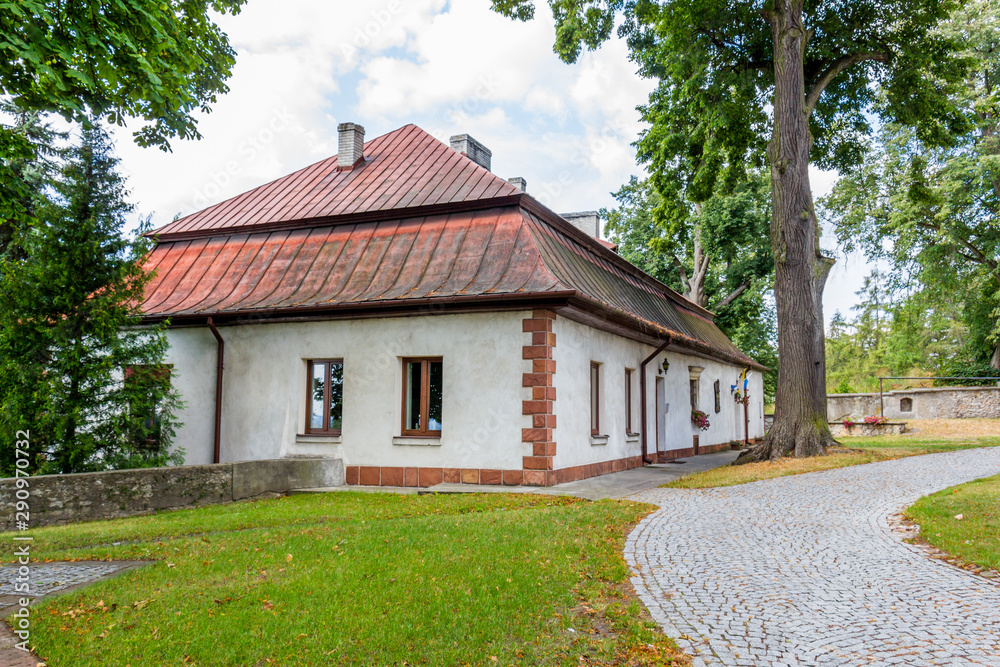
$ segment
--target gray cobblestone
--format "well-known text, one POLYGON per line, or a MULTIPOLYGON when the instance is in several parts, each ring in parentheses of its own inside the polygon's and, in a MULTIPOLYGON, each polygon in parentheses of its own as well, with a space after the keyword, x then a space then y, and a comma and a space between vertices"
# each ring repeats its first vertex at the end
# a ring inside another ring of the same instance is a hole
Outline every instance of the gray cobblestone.
POLYGON ((714 489, 653 489, 631 497, 661 507, 642 521, 628 537, 625 553, 637 592, 657 621, 700 665, 808 666, 979 665, 1000 667, 1000 585, 929 557, 891 532, 887 517, 929 493, 977 478, 1000 473, 1000 447, 921 456, 714 489))
POLYGON ((15 586, 19 566, 15 564, 0 564, 0 608, 14 603, 12 598, 21 597, 36 598, 57 593, 70 588, 95 581, 135 566, 135 562, 93 561, 77 561, 73 562, 47 562, 29 563, 29 591, 25 593, 16 591, 15 586))

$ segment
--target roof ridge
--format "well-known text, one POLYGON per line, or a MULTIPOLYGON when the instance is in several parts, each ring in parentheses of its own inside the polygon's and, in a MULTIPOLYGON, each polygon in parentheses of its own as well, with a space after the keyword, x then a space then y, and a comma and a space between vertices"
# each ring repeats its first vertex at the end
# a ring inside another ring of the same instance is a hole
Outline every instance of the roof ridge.
POLYGON ((364 142, 365 160, 350 170, 336 168, 337 155, 328 156, 158 227, 146 236, 177 239, 262 229, 309 227, 320 221, 326 223, 341 216, 400 212, 416 208, 469 203, 480 209, 485 201, 504 200, 520 193, 519 189, 412 122, 364 142))

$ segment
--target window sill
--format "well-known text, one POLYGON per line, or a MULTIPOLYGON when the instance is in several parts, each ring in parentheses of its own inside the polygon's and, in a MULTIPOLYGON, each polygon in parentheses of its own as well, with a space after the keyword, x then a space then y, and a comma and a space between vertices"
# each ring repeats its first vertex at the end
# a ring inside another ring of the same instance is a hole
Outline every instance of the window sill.
POLYGON ((441 446, 441 441, 440 437, 430 436, 394 436, 392 440, 392 445, 409 446, 441 446))
POLYGON ((641 434, 639 433, 625 433, 625 442, 631 443, 638 442, 640 438, 641 434))
POLYGON ((295 442, 301 444, 341 444, 342 440, 342 436, 339 434, 335 435, 329 434, 296 434, 295 438, 295 442))
POLYGON ((606 445, 609 440, 609 435, 591 435, 590 440, 591 445, 606 445))

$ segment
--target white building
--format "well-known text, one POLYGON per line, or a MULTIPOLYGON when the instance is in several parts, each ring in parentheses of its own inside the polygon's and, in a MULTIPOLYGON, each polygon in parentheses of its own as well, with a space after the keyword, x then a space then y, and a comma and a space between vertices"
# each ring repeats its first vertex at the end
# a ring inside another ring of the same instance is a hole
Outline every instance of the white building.
POLYGON ((556 215, 525 192, 523 179, 504 180, 489 172, 490 152, 465 134, 454 138, 449 148, 412 124, 365 143, 360 125, 340 125, 340 154, 160 228, 149 265, 157 270, 142 307, 148 321, 170 320, 172 378, 186 403, 176 441, 191 463, 320 455, 342 458, 349 484, 428 486, 441 482, 547 485, 642 465, 642 460, 668 459, 728 447, 730 442, 763 437, 761 368, 742 354, 713 323, 713 317, 619 257, 599 235, 597 214, 556 215), (729 390, 745 367, 751 367, 748 410, 734 401, 729 390), (711 425, 703 431, 692 424, 692 407, 706 412, 711 425))

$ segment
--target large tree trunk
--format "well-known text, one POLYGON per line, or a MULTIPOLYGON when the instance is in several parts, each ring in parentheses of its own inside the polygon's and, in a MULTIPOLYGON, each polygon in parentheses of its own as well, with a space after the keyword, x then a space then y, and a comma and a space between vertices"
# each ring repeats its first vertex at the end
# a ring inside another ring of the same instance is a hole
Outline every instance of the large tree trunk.
MULTIPOLYGON (((826 419, 827 413, 826 371, 825 364, 825 326, 823 306, 823 295, 827 279, 832 268, 835 263, 835 259, 817 253, 814 268, 813 290, 814 342, 814 353, 817 365, 818 379, 813 388, 815 407, 824 417, 823 429, 828 437, 827 444, 833 442, 826 419)), ((819 231, 817 226, 817 249, 819 231)))
POLYGON ((802 0, 776 0, 774 9, 766 13, 773 30, 775 62, 774 129, 768 148, 772 186, 772 211, 771 236, 775 261, 775 298, 777 307, 779 364, 774 423, 762 443, 741 453, 736 463, 777 459, 790 454, 799 457, 822 455, 833 441, 827 422, 826 410, 824 330, 822 318, 822 292, 833 261, 819 255, 819 228, 812 199, 808 171, 811 140, 805 97, 803 57, 808 35, 802 24, 802 0))
POLYGON ((711 257, 705 252, 701 237, 702 233, 702 207, 700 203, 695 203, 695 220, 692 232, 693 236, 693 265, 692 272, 689 278, 682 274, 682 280, 686 287, 684 297, 699 306, 707 309, 707 297, 705 291, 705 283, 711 257))

